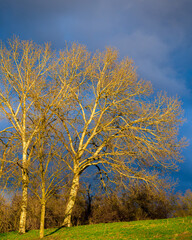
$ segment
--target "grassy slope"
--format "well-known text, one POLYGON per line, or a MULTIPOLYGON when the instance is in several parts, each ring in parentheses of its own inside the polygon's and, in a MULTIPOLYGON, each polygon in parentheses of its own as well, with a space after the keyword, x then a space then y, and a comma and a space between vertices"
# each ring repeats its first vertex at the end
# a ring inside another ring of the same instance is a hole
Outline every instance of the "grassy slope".
MULTIPOLYGON (((137 240, 148 239, 163 239, 161 240, 170 239, 192 239, 192 217, 187 217, 185 218, 180 218, 160 220, 137 221, 133 222, 123 222, 102 224, 90 225, 74 227, 70 228, 54 229, 47 229, 45 232, 46 237, 43 239, 56 240, 108 240, 115 239, 113 240, 132 239, 137 240)), ((15 232, 0 234, 0 240, 35 240, 39 239, 38 237, 39 231, 35 230, 32 230, 22 236, 15 232)))

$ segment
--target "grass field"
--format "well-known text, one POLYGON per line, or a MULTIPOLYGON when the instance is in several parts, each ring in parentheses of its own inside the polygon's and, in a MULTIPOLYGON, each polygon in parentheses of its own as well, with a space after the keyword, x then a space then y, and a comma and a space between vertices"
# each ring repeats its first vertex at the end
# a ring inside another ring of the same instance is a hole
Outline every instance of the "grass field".
MULTIPOLYGON (((111 240, 111 239, 116 240, 131 239, 135 240, 150 239, 163 239, 161 240, 170 239, 192 239, 192 217, 188 217, 184 218, 178 218, 159 220, 149 220, 143 221, 125 222, 111 223, 91 225, 81 226, 68 228, 54 229, 49 229, 45 230, 45 235, 46 235, 44 239, 55 240, 111 240)), ((0 240, 38 240, 39 230, 32 230, 23 235, 20 235, 16 232, 4 233, 0 234, 0 240)))

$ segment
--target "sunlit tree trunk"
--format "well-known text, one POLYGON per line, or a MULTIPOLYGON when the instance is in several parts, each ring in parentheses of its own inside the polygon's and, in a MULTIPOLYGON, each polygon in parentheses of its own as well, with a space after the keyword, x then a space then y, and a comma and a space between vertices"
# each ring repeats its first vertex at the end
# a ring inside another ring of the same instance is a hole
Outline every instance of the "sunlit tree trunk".
POLYGON ((41 213, 40 228, 40 238, 43 238, 44 236, 44 231, 45 217, 45 201, 41 203, 41 213))
POLYGON ((46 199, 45 194, 45 179, 44 172, 42 164, 42 161, 40 166, 41 170, 42 182, 42 187, 41 192, 42 190, 41 206, 41 211, 40 226, 40 238, 43 238, 44 236, 44 232, 45 216, 45 207, 46 201, 45 197, 46 199))
POLYGON ((43 197, 41 203, 41 212, 40 227, 40 238, 43 238, 44 236, 44 231, 45 217, 45 206, 46 202, 45 201, 45 197, 43 197))
POLYGON ((22 234, 25 233, 26 223, 27 208, 27 204, 28 194, 27 195, 28 187, 28 177, 26 171, 22 171, 25 173, 22 174, 23 178, 23 187, 22 198, 21 213, 20 217, 19 232, 20 233, 22 234))
POLYGON ((23 183, 22 190, 22 200, 21 211, 20 218, 19 229, 19 233, 23 234, 24 232, 25 234, 26 226, 26 220, 27 210, 28 192, 28 181, 29 183, 28 175, 28 171, 26 167, 27 159, 27 152, 24 145, 23 155, 23 159, 22 176, 22 185, 23 183))
POLYGON ((79 174, 75 173, 73 179, 70 193, 66 207, 65 212, 65 217, 63 222, 63 226, 70 227, 71 227, 71 218, 72 212, 75 202, 77 195, 77 194, 79 187, 79 174))

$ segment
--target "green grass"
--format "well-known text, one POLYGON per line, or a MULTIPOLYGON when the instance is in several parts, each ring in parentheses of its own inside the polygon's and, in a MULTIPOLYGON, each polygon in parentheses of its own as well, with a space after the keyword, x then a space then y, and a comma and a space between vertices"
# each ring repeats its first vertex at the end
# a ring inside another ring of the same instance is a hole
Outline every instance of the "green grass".
MULTIPOLYGON (((90 225, 74 227, 69 228, 53 229, 45 229, 45 235, 46 235, 44 239, 49 240, 106 240, 121 240, 128 239, 132 240, 153 239, 163 239, 161 240, 170 239, 192 239, 192 217, 188 217, 184 218, 178 218, 159 220, 149 220, 143 221, 125 222, 111 223, 90 225)), ((39 230, 32 230, 23 235, 20 235, 16 232, 5 233, 0 235, 0 240, 35 240, 39 239, 39 230)))

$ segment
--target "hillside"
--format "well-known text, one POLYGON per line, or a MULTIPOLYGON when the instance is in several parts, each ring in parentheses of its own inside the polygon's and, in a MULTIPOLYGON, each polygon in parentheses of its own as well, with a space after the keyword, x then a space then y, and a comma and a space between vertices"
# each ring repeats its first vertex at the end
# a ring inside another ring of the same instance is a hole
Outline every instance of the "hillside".
MULTIPOLYGON (((109 240, 113 239, 115 240, 132 239, 136 239, 140 240, 145 239, 163 239, 161 240, 170 239, 192 239, 192 217, 188 217, 184 218, 178 218, 158 220, 150 220, 130 222, 125 222, 111 223, 81 226, 73 227, 69 228, 53 229, 47 229, 45 232, 45 239, 54 240, 75 240, 73 239, 82 240, 109 240)), ((38 230, 32 230, 23 235, 19 235, 17 232, 13 232, 0 234, 0 240, 37 240, 39 232, 38 230)))

